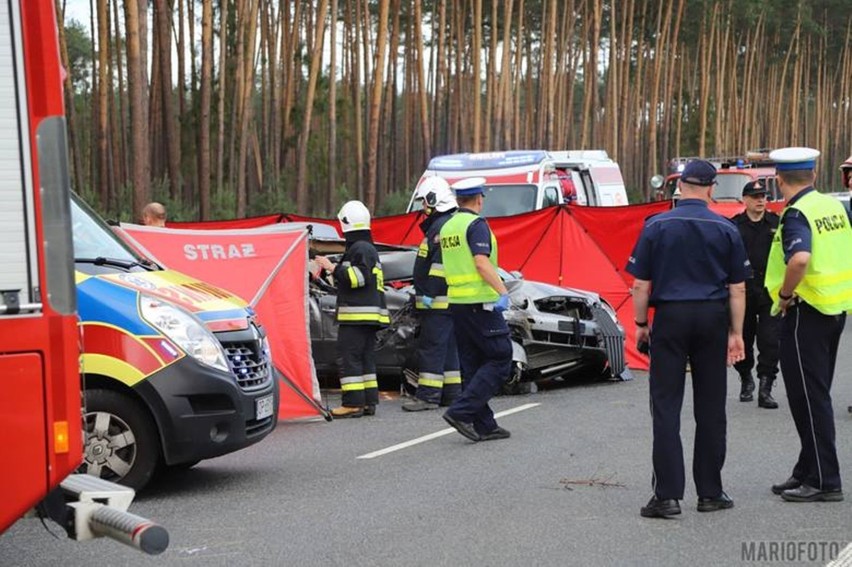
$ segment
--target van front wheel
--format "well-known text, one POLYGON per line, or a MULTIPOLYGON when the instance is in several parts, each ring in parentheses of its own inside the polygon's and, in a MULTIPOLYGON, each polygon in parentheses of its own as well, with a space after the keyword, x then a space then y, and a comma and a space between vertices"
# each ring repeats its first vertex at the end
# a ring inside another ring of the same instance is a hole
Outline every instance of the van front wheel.
POLYGON ((109 390, 95 389, 86 391, 86 403, 85 426, 86 437, 83 463, 78 471, 125 485, 138 490, 149 482, 160 460, 160 451, 156 430, 148 413, 141 404, 129 397, 109 390))

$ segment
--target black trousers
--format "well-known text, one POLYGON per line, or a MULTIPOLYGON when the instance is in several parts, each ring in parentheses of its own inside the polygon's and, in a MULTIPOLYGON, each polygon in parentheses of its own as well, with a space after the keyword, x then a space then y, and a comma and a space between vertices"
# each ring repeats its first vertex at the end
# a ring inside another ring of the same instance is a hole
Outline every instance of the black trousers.
POLYGON ((340 360, 340 377, 342 392, 342 405, 346 407, 359 407, 378 404, 378 387, 376 371, 376 356, 375 351, 377 326, 371 325, 355 325, 343 324, 338 327, 337 347, 340 360))
POLYGON ((841 481, 835 443, 835 425, 830 390, 832 385, 839 342, 845 325, 846 315, 824 315, 806 303, 800 303, 790 307, 782 320, 780 337, 781 343, 781 367, 790 408, 801 443, 801 450, 791 475, 809 486, 823 490, 841 489, 841 481))
POLYGON ((420 323, 417 352, 419 368, 419 382, 415 396, 424 401, 449 406, 454 402, 462 389, 460 367, 452 316, 447 310, 417 310, 420 323))
POLYGON ((680 434, 680 422, 685 383, 686 363, 690 364, 692 377, 694 416, 696 427, 693 461, 693 474, 698 496, 708 498, 718 497, 722 491, 721 471, 726 457, 726 392, 727 339, 729 324, 727 301, 711 302, 668 302, 657 305, 651 334, 650 383, 651 410, 653 425, 653 490, 659 499, 683 499, 685 476, 682 444, 680 434))
POLYGON ((778 371, 779 357, 778 318, 770 315, 772 303, 768 296, 760 295, 748 295, 746 303, 746 309, 743 327, 743 336, 745 347, 745 358, 733 366, 740 375, 749 374, 755 365, 754 346, 756 340, 758 350, 757 363, 757 375, 775 378, 778 371))
POLYGON ((476 431, 481 434, 491 433, 497 426, 493 412, 488 403, 510 375, 512 362, 512 348, 509 329, 502 314, 492 311, 483 309, 481 304, 450 304, 457 344, 463 384, 461 393, 446 412, 458 420, 473 423, 476 431))

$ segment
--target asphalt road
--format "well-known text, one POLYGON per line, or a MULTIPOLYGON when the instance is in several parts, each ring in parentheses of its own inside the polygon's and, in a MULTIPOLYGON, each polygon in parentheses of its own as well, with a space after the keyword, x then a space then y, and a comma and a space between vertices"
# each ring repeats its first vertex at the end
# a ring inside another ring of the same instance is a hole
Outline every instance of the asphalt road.
MULTIPOLYGON (((36 519, 21 520, 0 537, 0 566, 194 565, 348 565, 743 565, 767 559, 773 564, 824 564, 828 553, 852 541, 852 488, 843 503, 793 504, 771 494, 769 485, 787 478, 799 448, 782 385, 775 388, 780 410, 764 410, 738 401, 737 375, 729 370, 728 456, 723 475, 726 489, 737 505, 731 510, 702 514, 695 511, 696 497, 689 472, 682 515, 670 520, 640 519, 639 508, 650 498, 650 424, 647 376, 641 372, 630 382, 579 385, 494 400, 495 411, 518 410, 498 421, 513 433, 511 439, 474 444, 446 428, 438 412, 403 413, 398 399, 383 401, 375 418, 282 425, 260 445, 162 477, 136 499, 131 511, 158 521, 170 531, 171 547, 159 557, 149 557, 107 540, 76 543, 50 536, 36 519), (381 450, 446 430, 445 434, 384 454, 381 450)), ((852 475, 852 372, 852 328, 843 337, 834 390, 839 457, 848 483, 852 475)), ((693 434, 691 390, 687 388, 682 430, 689 471, 693 434)))

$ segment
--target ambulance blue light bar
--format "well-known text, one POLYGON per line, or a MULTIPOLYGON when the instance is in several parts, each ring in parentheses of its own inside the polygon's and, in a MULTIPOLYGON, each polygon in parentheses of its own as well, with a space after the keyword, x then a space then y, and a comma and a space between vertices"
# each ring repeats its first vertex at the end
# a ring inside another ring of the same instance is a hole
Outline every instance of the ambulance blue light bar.
POLYGON ((477 153, 469 153, 446 155, 433 158, 428 165, 428 170, 451 171, 464 171, 521 167, 539 163, 550 157, 545 150, 515 150, 513 151, 477 153))

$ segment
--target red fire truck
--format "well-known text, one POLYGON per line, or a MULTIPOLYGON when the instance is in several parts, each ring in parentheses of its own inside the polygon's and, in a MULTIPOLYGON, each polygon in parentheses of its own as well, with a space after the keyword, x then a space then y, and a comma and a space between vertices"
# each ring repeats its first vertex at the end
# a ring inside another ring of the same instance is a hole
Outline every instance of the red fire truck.
POLYGON ((168 543, 168 534, 159 526, 126 512, 135 491, 91 476, 71 474, 82 461, 83 434, 79 334, 77 321, 62 80, 54 0, 0 0, 0 122, 4 129, 0 142, 0 352, 0 462, 4 463, 0 494, 0 534, 36 504, 41 514, 57 521, 76 540, 108 535, 153 554, 163 551, 168 543))

